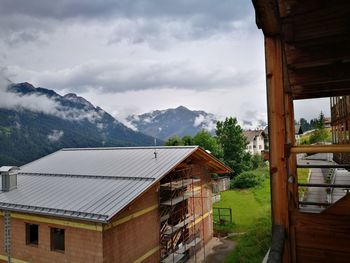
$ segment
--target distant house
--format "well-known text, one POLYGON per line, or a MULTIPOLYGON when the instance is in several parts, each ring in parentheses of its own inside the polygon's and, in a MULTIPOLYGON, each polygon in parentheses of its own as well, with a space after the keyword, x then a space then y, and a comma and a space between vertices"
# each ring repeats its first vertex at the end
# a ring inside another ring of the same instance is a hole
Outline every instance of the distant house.
POLYGON ((324 127, 327 128, 331 128, 332 124, 331 126, 331 117, 325 117, 324 120, 324 127))
POLYGON ((19 170, 15 167, 0 167, 1 183, 0 197, 1 223, 0 259, 10 262, 140 262, 173 262, 173 258, 179 260, 188 256, 209 241, 213 235, 212 222, 212 206, 211 173, 228 173, 230 169, 200 147, 189 146, 183 147, 109 148, 64 149, 23 166, 19 170))
POLYGON ((262 130, 253 130, 255 131, 247 130, 249 131, 244 131, 243 133, 248 143, 245 150, 252 154, 261 154, 261 152, 265 150, 265 142, 266 144, 265 136, 266 138, 264 131, 262 130))

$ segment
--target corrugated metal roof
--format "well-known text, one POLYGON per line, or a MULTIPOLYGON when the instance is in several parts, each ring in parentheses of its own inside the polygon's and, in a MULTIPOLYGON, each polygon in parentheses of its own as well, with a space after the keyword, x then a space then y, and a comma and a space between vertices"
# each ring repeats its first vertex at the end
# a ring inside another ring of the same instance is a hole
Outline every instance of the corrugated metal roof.
POLYGON ((191 146, 187 147, 140 147, 69 149, 64 149, 23 166, 18 175, 18 189, 0 193, 0 209, 4 209, 74 218, 92 221, 106 222, 163 176, 195 151, 198 147, 191 146), (157 153, 157 159, 154 153, 155 149, 157 153))

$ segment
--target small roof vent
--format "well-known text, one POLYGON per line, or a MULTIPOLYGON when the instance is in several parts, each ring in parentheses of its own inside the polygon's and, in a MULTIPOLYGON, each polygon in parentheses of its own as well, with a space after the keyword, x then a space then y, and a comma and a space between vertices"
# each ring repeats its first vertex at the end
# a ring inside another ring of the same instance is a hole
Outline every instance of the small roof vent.
POLYGON ((17 188, 17 174, 19 170, 19 168, 15 166, 2 166, 1 168, 0 166, 1 185, 1 191, 6 192, 10 191, 17 188))

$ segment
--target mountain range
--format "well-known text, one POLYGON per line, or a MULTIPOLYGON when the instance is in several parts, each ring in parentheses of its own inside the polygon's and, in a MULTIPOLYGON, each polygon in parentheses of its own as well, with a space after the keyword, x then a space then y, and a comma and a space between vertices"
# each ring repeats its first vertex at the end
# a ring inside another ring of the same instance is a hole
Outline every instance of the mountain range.
POLYGON ((160 139, 165 140, 172 136, 177 135, 181 137, 188 135, 193 136, 203 129, 214 133, 217 120, 215 115, 201 111, 193 111, 183 106, 180 106, 176 108, 163 110, 158 110, 138 115, 132 115, 127 117, 130 126, 139 131, 146 134, 160 139))
MULTIPOLYGON (((82 147, 137 146, 149 146, 154 145, 154 138, 158 138, 157 145, 161 145, 170 137, 177 135, 181 137, 188 135, 193 136, 203 129, 215 134, 217 119, 216 115, 202 111, 191 110, 183 106, 170 109, 158 110, 138 115, 130 115, 123 123, 99 107, 94 105, 82 97, 72 93, 61 96, 53 90, 34 86, 27 82, 15 84, 8 81, 4 84, 0 82, 0 165, 21 165, 63 148, 82 147)), ((253 126, 251 122, 243 121, 243 128, 253 126)))
POLYGON ((36 88, 32 85, 28 83, 20 83, 18 84, 9 84, 6 88, 2 87, 0 91, 0 166, 5 165, 21 165, 62 148, 67 147, 91 147, 114 146, 139 146, 154 145, 154 140, 152 137, 133 130, 127 127, 102 109, 94 106, 88 101, 83 98, 71 93, 61 96, 52 90, 44 88, 36 88))

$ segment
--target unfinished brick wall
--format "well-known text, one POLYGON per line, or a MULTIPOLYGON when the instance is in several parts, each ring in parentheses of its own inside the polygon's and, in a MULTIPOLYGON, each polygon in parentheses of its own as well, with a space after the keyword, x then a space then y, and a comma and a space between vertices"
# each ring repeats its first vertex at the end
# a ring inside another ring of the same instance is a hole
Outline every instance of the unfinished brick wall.
MULTIPOLYGON (((33 221, 11 218, 11 228, 12 250, 11 256, 15 259, 31 262, 45 263, 58 262, 102 262, 102 232, 78 228, 68 227, 60 225, 44 223, 33 221), (51 251, 50 234, 50 227, 65 228, 65 252, 51 251), (26 230, 25 225, 26 223, 39 224, 39 241, 38 246, 28 245, 26 243, 26 230)), ((0 254, 5 256, 3 236, 3 216, 0 219, 1 228, 0 226, 0 254)))
MULTIPOLYGON (((104 262, 110 262, 127 263, 132 262, 140 258, 159 246, 159 228, 160 226, 158 204, 159 184, 151 188, 145 193, 138 198, 122 212, 117 217, 112 220, 112 224, 119 222, 131 215, 156 205, 157 207, 151 211, 108 229, 103 232, 103 248, 104 262)), ((159 262, 159 251, 157 250, 146 258, 144 262, 159 262)))

